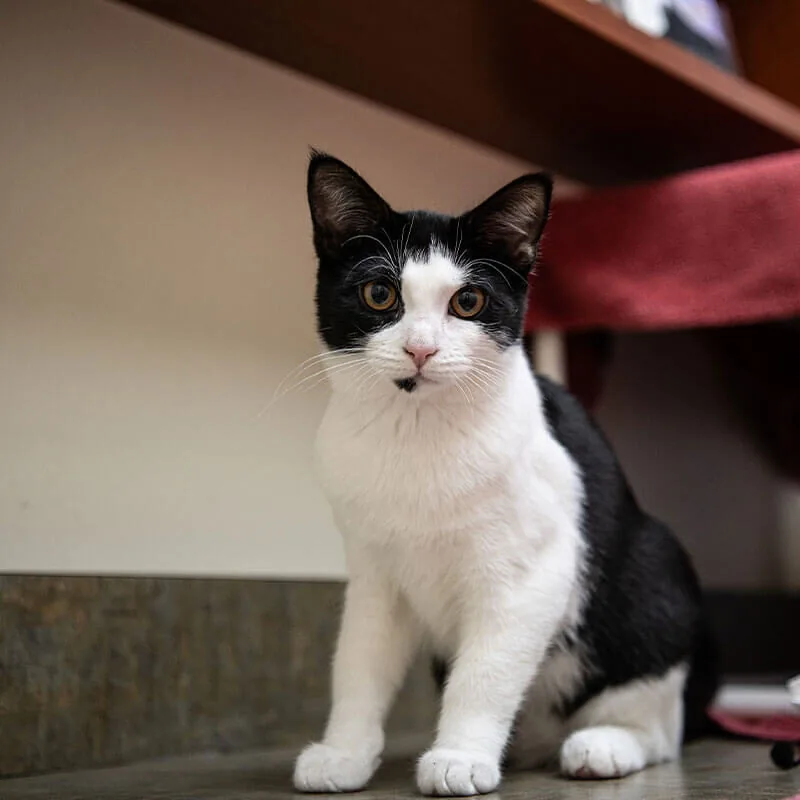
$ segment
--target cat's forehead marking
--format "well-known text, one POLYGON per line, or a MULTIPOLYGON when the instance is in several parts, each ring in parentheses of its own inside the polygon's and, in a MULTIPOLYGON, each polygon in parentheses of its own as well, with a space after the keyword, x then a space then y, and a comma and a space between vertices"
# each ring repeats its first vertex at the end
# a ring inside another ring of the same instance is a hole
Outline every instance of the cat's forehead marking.
POLYGON ((464 283, 465 275, 463 269, 456 264, 451 254, 441 248, 433 247, 423 258, 409 258, 404 264, 401 279, 401 290, 404 302, 409 310, 427 308, 441 305, 442 299, 447 299, 464 283))

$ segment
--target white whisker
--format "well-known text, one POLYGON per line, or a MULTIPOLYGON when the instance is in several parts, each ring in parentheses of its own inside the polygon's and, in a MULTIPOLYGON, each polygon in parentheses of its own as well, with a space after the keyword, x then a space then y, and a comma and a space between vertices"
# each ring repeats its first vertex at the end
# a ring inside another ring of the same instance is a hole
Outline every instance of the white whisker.
POLYGON ((361 390, 365 387, 366 383, 374 374, 378 372, 371 364, 364 364, 359 370, 353 378, 350 388, 354 394, 359 394, 361 390))
POLYGON ((365 257, 360 260, 355 264, 351 267, 347 274, 349 278, 349 276, 364 263, 370 261, 376 261, 386 263, 390 268, 394 268, 393 267, 392 263, 386 262, 385 256, 373 254, 365 257))
POLYGON ((463 377, 469 384, 482 392, 486 390, 486 386, 475 374, 476 373, 469 373, 465 373, 463 377))
POLYGON ((270 401, 258 412, 254 419, 259 419, 274 405, 289 393, 294 391, 320 375, 320 383, 326 375, 349 368, 365 362, 365 358, 354 358, 355 354, 364 352, 359 348, 353 348, 352 351, 336 351, 329 353, 323 353, 307 359, 288 373, 277 386, 270 401), (300 379, 304 369, 319 367, 324 362, 323 367, 312 374, 300 379), (292 379, 297 379, 295 383, 287 387, 287 382, 292 379), (349 360, 335 362, 336 358, 348 358, 349 360), (327 359, 334 359, 334 364, 325 363, 327 359))
POLYGON ((393 257, 391 252, 385 243, 378 238, 369 234, 358 234, 347 239, 344 243, 345 245, 351 241, 358 239, 367 239, 373 241, 381 247, 385 253, 390 265, 394 267, 399 274, 400 270, 400 266, 393 257))
POLYGON ((502 271, 488 260, 481 259, 477 259, 468 262, 463 268, 467 272, 474 267, 481 266, 485 266, 493 270, 499 274, 501 278, 505 281, 509 288, 513 291, 513 287, 508 279, 502 271))
POLYGON ((468 396, 464 386, 463 387, 460 379, 457 379, 454 384, 461 393, 464 398, 467 405, 474 405, 474 398, 470 392, 468 396))
POLYGON ((305 377, 282 392, 277 399, 281 399, 288 394, 297 390, 313 379, 319 377, 323 381, 326 376, 357 366, 358 362, 355 362, 324 367, 311 375, 305 377))
POLYGON ((345 349, 334 351, 328 351, 316 354, 306 359, 287 373, 275 389, 277 395, 284 383, 296 375, 302 372, 302 370, 329 359, 343 358, 348 357, 353 354, 362 352, 362 348, 345 348, 345 349))
MULTIPOLYGON (((408 223, 402 228, 399 240, 392 242, 392 246, 396 256, 396 263, 398 266, 398 272, 402 269, 402 265, 404 262, 404 238, 408 223)), ((388 241, 392 241, 388 235, 386 233, 388 241)))
POLYGON ((408 227, 408 233, 402 248, 402 253, 403 265, 408 258, 408 247, 413 229, 414 221, 415 219, 412 213, 408 227))

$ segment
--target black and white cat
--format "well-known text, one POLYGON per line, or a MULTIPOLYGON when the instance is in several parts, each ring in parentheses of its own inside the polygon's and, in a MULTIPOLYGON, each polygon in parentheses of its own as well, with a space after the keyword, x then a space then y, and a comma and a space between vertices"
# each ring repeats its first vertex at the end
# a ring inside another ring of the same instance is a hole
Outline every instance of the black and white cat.
POLYGON ((318 263, 318 325, 333 393, 316 440, 318 466, 345 543, 350 578, 333 670, 333 706, 323 741, 306 748, 296 763, 294 781, 298 790, 319 792, 354 791, 369 783, 384 747, 383 720, 416 652, 426 647, 446 668, 436 743, 418 762, 417 783, 425 795, 469 795, 494 791, 500 781, 503 760, 527 767, 558 759, 563 774, 578 778, 614 778, 678 756, 685 728, 702 719, 713 689, 699 586, 687 555, 667 528, 639 509, 608 444, 574 398, 533 372, 520 343, 529 278, 547 216, 552 184, 545 175, 522 176, 461 217, 394 210, 349 167, 328 155, 313 154, 309 170, 308 191, 318 263))

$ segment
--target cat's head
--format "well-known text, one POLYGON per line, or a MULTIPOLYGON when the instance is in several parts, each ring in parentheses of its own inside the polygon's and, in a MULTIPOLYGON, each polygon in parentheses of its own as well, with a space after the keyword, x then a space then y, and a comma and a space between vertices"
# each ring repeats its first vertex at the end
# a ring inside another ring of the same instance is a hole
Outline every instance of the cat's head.
POLYGON ((319 261, 316 296, 319 334, 331 354, 329 373, 337 386, 354 390, 367 386, 424 394, 449 388, 474 391, 488 384, 506 350, 520 340, 525 312, 529 273, 535 262, 538 245, 547 218, 552 182, 545 174, 525 175, 502 188, 478 206, 456 218, 422 211, 396 212, 353 169, 329 155, 313 153, 308 174, 308 196, 313 224, 314 242, 319 261))

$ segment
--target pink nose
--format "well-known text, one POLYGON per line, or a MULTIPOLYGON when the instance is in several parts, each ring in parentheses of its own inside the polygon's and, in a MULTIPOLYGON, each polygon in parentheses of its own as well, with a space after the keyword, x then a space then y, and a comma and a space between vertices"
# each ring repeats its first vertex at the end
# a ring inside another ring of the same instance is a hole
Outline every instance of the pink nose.
POLYGON ((438 348, 432 345, 407 345, 405 349, 406 353, 411 357, 415 365, 419 370, 426 362, 426 361, 438 352, 438 348))

